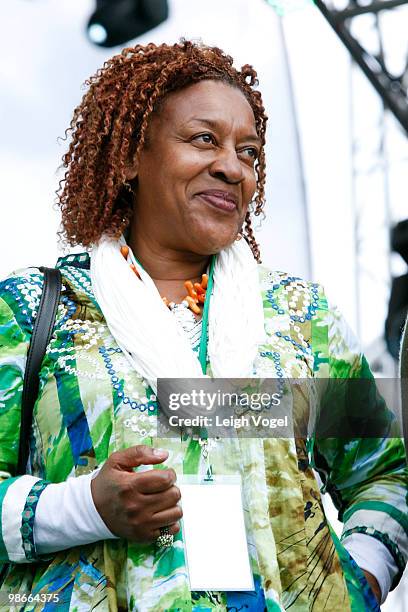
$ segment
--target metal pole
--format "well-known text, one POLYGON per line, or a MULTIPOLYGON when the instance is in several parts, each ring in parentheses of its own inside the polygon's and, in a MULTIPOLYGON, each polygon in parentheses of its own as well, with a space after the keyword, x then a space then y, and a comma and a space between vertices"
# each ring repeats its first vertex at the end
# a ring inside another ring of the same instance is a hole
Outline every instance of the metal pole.
MULTIPOLYGON (((395 83, 399 83, 398 79, 393 80, 376 59, 370 56, 353 37, 345 24, 344 20, 339 21, 339 12, 335 12, 330 11, 322 0, 314 0, 316 5, 349 51, 355 61, 360 67, 380 95, 387 107, 391 110, 407 133, 408 135, 408 107, 406 98, 401 90, 400 96, 393 92, 393 85, 395 88, 395 83), (374 70, 373 64, 377 61, 378 67, 378 71, 374 70)), ((407 4, 408 0, 404 0, 401 4, 407 4)))

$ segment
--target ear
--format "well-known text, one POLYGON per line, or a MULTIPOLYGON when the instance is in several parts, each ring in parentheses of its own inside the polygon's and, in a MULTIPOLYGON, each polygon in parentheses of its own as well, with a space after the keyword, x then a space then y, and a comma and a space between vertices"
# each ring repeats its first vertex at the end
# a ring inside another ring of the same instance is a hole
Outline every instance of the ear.
POLYGON ((136 178, 138 174, 139 166, 139 160, 137 156, 134 156, 132 160, 131 160, 126 164, 125 171, 125 176, 126 180, 132 180, 136 178))

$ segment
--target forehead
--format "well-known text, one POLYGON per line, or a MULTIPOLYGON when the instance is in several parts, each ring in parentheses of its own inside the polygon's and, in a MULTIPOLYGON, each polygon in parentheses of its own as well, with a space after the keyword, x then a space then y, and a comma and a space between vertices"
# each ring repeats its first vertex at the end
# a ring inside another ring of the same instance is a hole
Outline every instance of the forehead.
POLYGON ((159 114, 163 120, 183 124, 190 122, 193 118, 198 117, 216 121, 223 121, 237 125, 242 125, 255 128, 255 118, 251 106, 242 92, 237 88, 221 81, 209 80, 204 80, 186 87, 181 90, 168 94, 161 107, 159 114))

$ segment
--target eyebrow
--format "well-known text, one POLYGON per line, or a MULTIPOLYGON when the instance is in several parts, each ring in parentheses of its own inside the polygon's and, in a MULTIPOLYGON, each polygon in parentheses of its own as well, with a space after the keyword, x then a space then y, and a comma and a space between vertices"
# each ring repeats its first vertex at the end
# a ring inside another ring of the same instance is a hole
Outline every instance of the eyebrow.
MULTIPOLYGON (((193 122, 198 122, 207 125, 215 130, 221 126, 221 122, 212 119, 196 117, 192 117, 186 124, 187 125, 193 122)), ((245 136, 242 140, 248 141, 252 141, 256 143, 260 146, 262 141, 256 133, 252 133, 245 136)))

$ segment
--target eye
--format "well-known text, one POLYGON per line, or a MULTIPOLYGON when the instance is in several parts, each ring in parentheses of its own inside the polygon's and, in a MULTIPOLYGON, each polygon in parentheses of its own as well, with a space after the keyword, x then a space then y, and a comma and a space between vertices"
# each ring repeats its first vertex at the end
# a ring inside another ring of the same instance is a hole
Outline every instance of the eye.
POLYGON ((254 147, 248 147, 242 150, 249 156, 249 157, 255 161, 258 158, 259 154, 258 150, 254 147))
POLYGON ((205 144, 215 144, 215 139, 212 134, 208 133, 202 133, 204 134, 199 134, 195 136, 191 139, 196 141, 199 140, 205 144))
POLYGON ((239 154, 243 156, 244 160, 252 165, 254 164, 257 159, 259 155, 259 150, 255 147, 245 147, 239 151, 239 154))

